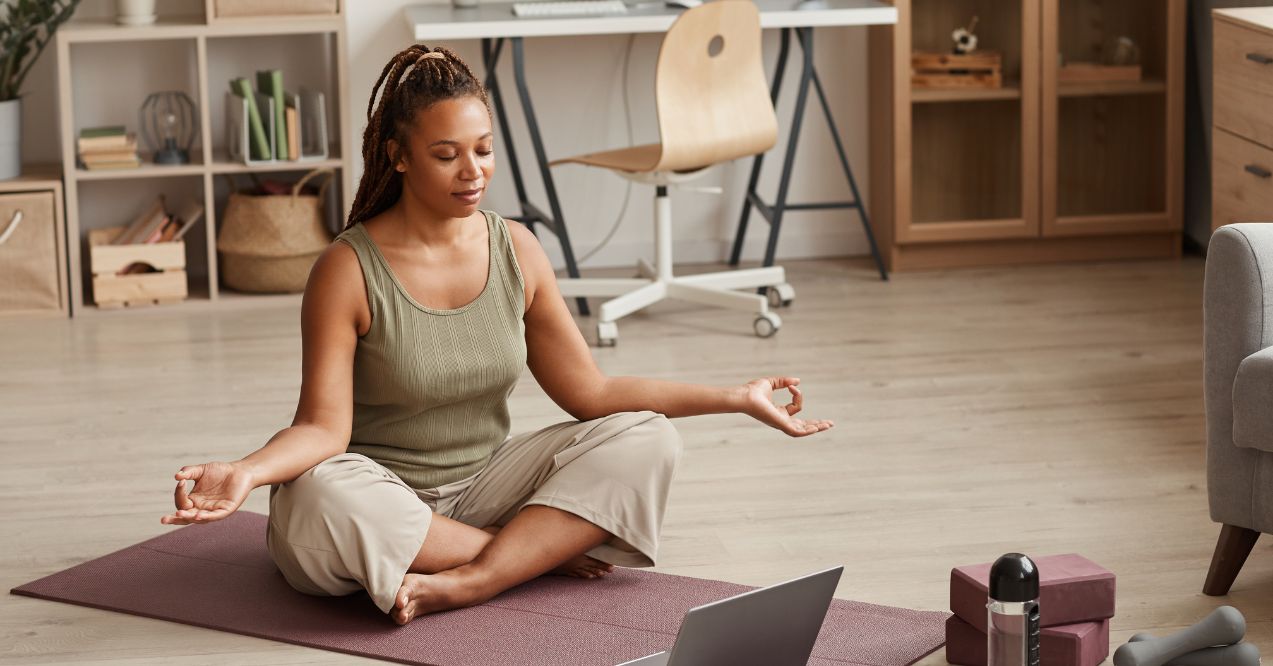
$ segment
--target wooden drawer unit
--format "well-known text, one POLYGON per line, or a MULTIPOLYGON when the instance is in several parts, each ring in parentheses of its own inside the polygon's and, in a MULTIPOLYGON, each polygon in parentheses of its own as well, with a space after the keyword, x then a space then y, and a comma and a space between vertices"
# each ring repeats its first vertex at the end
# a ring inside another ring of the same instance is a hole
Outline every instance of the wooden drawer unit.
POLYGON ((1268 146, 1273 146, 1273 116, 1268 112, 1273 106, 1273 34, 1261 32, 1226 21, 1214 21, 1213 122, 1215 126, 1268 146))
POLYGON ((1213 74, 1212 179, 1212 230, 1232 222, 1273 222, 1273 116, 1268 112, 1273 106, 1273 7, 1217 9, 1213 13, 1213 74))
POLYGON ((65 255, 62 237, 60 182, 41 190, 38 185, 49 186, 49 182, 39 183, 25 177, 1 183, 0 196, 0 317, 53 315, 67 316, 65 255), (28 186, 31 191, 20 191, 28 186))
POLYGON ((1212 195, 1212 223, 1214 227, 1237 222, 1273 222, 1273 150, 1236 136, 1218 128, 1213 131, 1212 195))

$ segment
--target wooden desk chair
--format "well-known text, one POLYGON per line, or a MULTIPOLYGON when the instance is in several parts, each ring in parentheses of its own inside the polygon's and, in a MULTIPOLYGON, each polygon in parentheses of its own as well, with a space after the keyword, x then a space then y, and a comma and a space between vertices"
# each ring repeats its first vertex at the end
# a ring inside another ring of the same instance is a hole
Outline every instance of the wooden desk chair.
POLYGON ((719 163, 764 152, 775 144, 778 126, 763 71, 759 13, 754 3, 746 0, 716 0, 684 11, 670 28, 661 45, 655 72, 656 113, 661 142, 555 160, 553 164, 570 162, 610 169, 622 177, 655 186, 655 265, 642 260, 637 264, 641 278, 625 279, 577 278, 560 281, 564 296, 616 296, 600 306, 597 329, 598 345, 613 345, 617 340, 616 320, 667 297, 756 313, 755 334, 769 338, 782 324, 763 295, 733 291, 773 286, 785 302, 795 296, 780 266, 674 277, 673 273, 671 211, 668 188, 703 175, 708 168, 719 163))

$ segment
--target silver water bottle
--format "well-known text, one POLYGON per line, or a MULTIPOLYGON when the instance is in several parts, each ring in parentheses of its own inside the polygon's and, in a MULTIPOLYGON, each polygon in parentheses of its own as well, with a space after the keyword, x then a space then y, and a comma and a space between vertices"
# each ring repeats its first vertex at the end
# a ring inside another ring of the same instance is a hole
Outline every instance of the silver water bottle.
POLYGON ((1008 553, 999 558, 992 566, 989 579, 988 620, 988 666, 1040 666, 1039 642, 1040 637, 1039 610, 1039 577, 1037 568, 1030 558, 1020 553, 1008 553))

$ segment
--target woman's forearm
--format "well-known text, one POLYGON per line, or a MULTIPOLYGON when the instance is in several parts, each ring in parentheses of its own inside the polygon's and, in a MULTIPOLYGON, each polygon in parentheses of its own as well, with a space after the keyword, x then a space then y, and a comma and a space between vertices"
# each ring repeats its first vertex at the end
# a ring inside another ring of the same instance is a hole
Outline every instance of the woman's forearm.
POLYGON ((582 415, 581 418, 594 418, 620 412, 649 410, 661 413, 670 418, 708 414, 741 412, 745 404, 745 389, 739 386, 725 388, 636 377, 607 377, 596 400, 592 401, 595 414, 582 415))
POLYGON ((304 472, 329 457, 344 452, 347 448, 348 442, 337 437, 330 430, 315 424, 304 423, 291 426, 277 433, 264 446, 235 463, 251 471, 255 487, 292 481, 304 472))

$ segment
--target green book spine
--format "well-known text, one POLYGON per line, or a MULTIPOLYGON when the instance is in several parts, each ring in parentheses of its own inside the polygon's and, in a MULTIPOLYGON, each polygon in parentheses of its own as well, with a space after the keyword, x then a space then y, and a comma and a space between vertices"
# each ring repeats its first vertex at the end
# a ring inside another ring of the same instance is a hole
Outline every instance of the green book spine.
POLYGON ((80 131, 80 138, 89 138, 113 136, 122 136, 126 134, 126 128, 123 126, 105 126, 101 127, 85 128, 80 131))
POLYGON ((271 149, 251 85, 246 78, 234 78, 230 83, 231 90, 237 95, 247 100, 249 131, 251 140, 250 151, 253 159, 266 160, 270 159, 272 155, 271 149))
POLYGON ((286 131, 283 83, 281 70, 274 69, 256 72, 258 90, 274 99, 275 119, 275 155, 277 159, 286 159, 288 154, 286 131))

